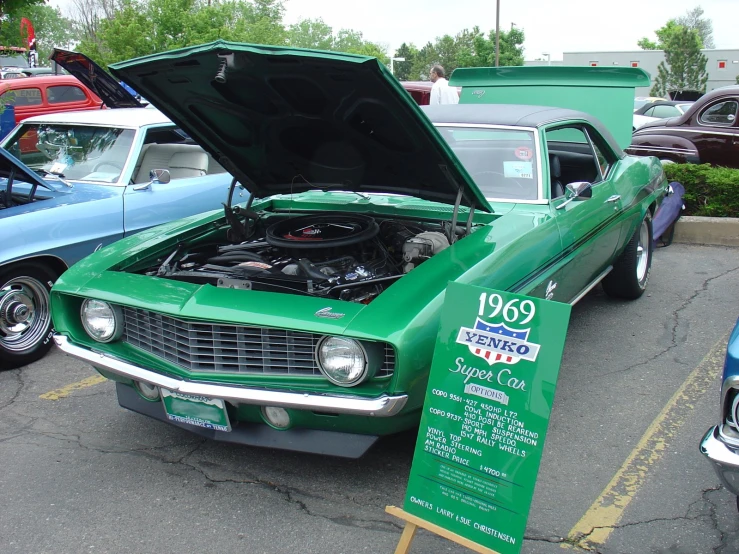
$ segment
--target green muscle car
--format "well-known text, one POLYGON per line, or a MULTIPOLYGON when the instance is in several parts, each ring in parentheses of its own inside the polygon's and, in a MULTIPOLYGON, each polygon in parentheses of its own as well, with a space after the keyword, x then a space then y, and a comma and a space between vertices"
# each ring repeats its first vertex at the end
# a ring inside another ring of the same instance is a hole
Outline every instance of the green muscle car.
POLYGON ((224 209, 150 229, 100 250, 66 271, 51 290, 56 344, 66 353, 93 365, 103 375, 115 381, 121 406, 216 440, 358 458, 380 437, 414 427, 419 421, 445 290, 451 280, 574 304, 599 282, 611 296, 634 299, 642 294, 649 280, 652 252, 651 217, 669 188, 658 159, 626 156, 606 128, 591 115, 570 109, 524 105, 448 105, 421 109, 380 62, 363 56, 219 42, 114 64, 112 72, 148 99, 211 153, 234 177, 224 209))

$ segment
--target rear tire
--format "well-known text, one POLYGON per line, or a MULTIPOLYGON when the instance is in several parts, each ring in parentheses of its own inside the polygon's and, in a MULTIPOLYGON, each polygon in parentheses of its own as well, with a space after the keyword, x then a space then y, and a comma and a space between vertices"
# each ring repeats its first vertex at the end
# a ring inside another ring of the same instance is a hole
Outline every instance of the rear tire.
POLYGON ((31 263, 26 263, 0 269, 0 370, 14 369, 34 362, 42 358, 51 349, 53 332, 50 308, 50 289, 57 276, 53 271, 44 266, 31 263))
POLYGON ((626 299, 637 299, 644 293, 650 276, 653 246, 652 217, 648 211, 644 218, 629 241, 624 251, 614 264, 613 269, 604 279, 602 283, 604 290, 609 296, 626 299))

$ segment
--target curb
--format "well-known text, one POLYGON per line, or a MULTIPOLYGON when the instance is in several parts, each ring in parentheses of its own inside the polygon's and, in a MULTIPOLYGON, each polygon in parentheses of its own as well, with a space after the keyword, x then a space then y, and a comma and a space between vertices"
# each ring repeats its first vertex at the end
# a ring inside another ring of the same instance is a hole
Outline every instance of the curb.
POLYGON ((678 243, 725 246, 739 246, 739 218, 704 217, 692 216, 683 216, 677 222, 673 241, 678 243))

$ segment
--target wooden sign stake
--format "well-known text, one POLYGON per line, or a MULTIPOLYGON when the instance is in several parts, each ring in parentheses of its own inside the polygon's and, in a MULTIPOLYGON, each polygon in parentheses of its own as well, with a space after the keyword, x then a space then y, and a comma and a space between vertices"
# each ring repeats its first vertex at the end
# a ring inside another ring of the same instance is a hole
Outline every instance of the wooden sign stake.
POLYGON ((408 554, 413 539, 418 528, 422 528, 463 546, 479 554, 499 554, 498 552, 488 548, 450 531, 407 512, 395 506, 386 506, 386 512, 405 521, 406 524, 397 547, 394 554, 408 554))

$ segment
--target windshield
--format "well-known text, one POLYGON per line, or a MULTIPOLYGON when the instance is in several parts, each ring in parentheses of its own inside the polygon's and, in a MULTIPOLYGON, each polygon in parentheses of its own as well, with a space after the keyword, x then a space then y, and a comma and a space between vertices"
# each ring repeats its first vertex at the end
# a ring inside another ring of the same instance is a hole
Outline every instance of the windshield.
POLYGON ((21 67, 25 68, 28 67, 28 62, 25 56, 21 54, 0 54, 0 66, 5 67, 21 67))
POLYGON ((135 130, 106 127, 51 124, 26 124, 21 127, 5 145, 6 149, 29 167, 43 175, 51 173, 70 180, 91 181, 114 183, 118 181, 130 151, 135 134, 135 130))
POLYGON ((495 199, 538 200, 538 181, 536 151, 534 135, 533 131, 493 128, 443 127, 437 128, 486 198, 495 199))

